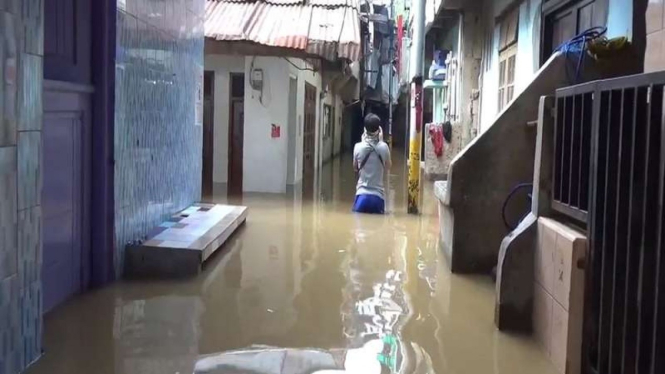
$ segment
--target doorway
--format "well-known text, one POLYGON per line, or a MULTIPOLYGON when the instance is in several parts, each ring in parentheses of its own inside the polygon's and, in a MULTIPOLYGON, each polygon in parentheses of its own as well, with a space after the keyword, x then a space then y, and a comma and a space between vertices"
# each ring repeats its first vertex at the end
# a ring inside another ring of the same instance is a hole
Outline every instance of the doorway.
POLYGON ((296 183, 297 178, 296 174, 297 166, 297 128, 298 124, 296 123, 297 99, 297 78, 290 77, 289 84, 288 119, 288 146, 287 169, 287 185, 292 185, 296 183))
POLYGON ((306 82, 305 87, 304 120, 303 143, 303 196, 308 198, 313 196, 314 191, 315 161, 315 149, 316 109, 317 102, 316 93, 316 88, 306 82))
POLYGON ((243 159, 244 137, 244 97, 245 75, 242 73, 231 73, 230 76, 229 131, 228 158, 228 195, 233 196, 242 195, 243 189, 243 159))
POLYGON ((213 193, 213 174, 214 152, 214 88, 215 76, 213 71, 204 71, 204 94, 203 103, 204 107, 203 118, 203 138, 202 161, 202 197, 210 197, 213 193))
POLYGON ((44 4, 44 64, 42 144, 43 179, 42 200, 43 228, 43 258, 42 269, 43 313, 48 312, 71 297, 89 288, 91 276, 92 258, 90 239, 91 233, 90 212, 91 208, 92 142, 92 98, 95 88, 92 84, 91 0, 47 0, 44 4))

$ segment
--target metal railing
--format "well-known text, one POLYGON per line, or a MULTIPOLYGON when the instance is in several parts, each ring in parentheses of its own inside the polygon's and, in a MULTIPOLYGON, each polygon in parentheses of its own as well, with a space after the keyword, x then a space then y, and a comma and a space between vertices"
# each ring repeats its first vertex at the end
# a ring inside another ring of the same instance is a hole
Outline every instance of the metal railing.
POLYGON ((648 374, 665 373, 665 240, 663 235, 664 215, 663 202, 665 182, 664 112, 663 93, 665 82, 665 71, 589 83, 558 90, 556 112, 553 208, 587 224, 589 244, 586 266, 585 315, 583 347, 585 373, 606 374, 618 373, 633 374, 648 374))
POLYGON ((553 175, 552 208, 557 211, 584 223, 587 221, 590 166, 591 138, 594 87, 593 83, 556 90, 555 130, 554 134, 555 144, 555 152, 553 163, 554 171, 553 175))

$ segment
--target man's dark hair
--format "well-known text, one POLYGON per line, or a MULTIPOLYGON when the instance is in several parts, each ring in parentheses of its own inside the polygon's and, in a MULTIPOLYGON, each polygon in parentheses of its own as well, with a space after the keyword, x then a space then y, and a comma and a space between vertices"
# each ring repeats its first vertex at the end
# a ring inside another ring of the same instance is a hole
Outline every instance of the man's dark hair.
POLYGON ((381 120, 380 117, 375 114, 371 113, 365 116, 364 121, 364 126, 367 132, 372 133, 373 133, 379 130, 381 124, 381 120))

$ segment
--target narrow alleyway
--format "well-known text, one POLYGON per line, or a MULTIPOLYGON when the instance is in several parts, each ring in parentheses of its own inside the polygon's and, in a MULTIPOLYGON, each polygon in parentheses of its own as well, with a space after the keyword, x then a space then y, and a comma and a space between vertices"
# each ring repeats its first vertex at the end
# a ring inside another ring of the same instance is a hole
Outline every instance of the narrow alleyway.
MULTIPOLYGON (((494 330, 494 288, 489 277, 460 277, 451 275, 439 258, 436 206, 431 190, 425 189, 423 216, 417 217, 405 215, 403 188, 393 189, 391 206, 396 213, 382 217, 357 216, 350 213, 355 181, 349 158, 328 163, 321 174, 317 203, 303 202, 296 197, 256 195, 245 196, 241 202, 251 207, 248 222, 206 267, 198 278, 182 282, 123 282, 76 298, 45 317, 45 357, 27 372, 31 374, 139 374, 193 373, 194 367, 232 361, 236 367, 223 373, 309 373, 341 366, 340 361, 356 368, 354 373, 381 373, 380 360, 395 373, 482 374, 553 374, 555 370, 529 337, 513 337, 494 330), (331 358, 328 364, 305 358, 305 348, 323 349, 331 358), (274 356, 282 354, 300 362, 297 366, 286 359, 276 366, 274 356), (227 352, 239 349, 252 349, 244 354, 227 352)), ((393 186, 404 186, 404 159, 396 154, 392 180, 393 186)))

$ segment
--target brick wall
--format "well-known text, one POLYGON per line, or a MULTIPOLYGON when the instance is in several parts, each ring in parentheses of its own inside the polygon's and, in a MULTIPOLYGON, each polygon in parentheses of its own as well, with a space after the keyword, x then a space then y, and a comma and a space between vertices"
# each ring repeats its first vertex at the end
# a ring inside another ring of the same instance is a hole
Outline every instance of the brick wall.
POLYGON ((43 0, 9 0, 0 2, 0 264, 0 373, 18 373, 41 354, 42 307, 41 302, 41 183, 42 177, 41 160, 42 128, 43 0))
POLYGON ((665 26, 663 13, 665 9, 664 4, 665 0, 649 0, 648 7, 646 13, 646 24, 647 42, 644 67, 645 72, 649 72, 665 70, 665 26))

